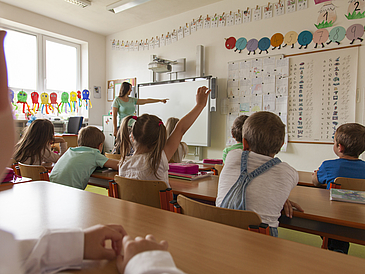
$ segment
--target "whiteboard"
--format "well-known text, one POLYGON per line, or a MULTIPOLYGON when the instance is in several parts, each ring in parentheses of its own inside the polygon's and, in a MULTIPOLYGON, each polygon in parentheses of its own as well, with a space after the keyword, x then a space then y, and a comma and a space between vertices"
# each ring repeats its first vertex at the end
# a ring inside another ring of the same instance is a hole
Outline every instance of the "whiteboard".
MULTIPOLYGON (((169 117, 175 117, 180 119, 188 113, 196 104, 196 92, 199 87, 204 86, 210 87, 210 81, 211 77, 205 77, 203 78, 192 78, 180 80, 161 82, 141 84, 138 85, 138 99, 155 98, 161 99, 166 98, 170 99, 166 104, 158 103, 148 104, 139 106, 139 116, 145 113, 155 115, 161 118, 165 124, 169 117)), ((184 134, 182 141, 192 146, 210 146, 210 124, 209 99, 206 107, 205 107, 200 115, 188 131, 184 134)))

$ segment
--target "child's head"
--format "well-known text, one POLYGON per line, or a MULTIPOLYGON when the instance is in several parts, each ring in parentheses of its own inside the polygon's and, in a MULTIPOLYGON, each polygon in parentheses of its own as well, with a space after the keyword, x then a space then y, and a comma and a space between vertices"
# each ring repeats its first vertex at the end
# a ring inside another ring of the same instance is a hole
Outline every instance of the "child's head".
POLYGON ((242 130, 243 124, 244 124, 246 120, 249 116, 245 115, 241 115, 234 120, 231 130, 232 137, 239 143, 242 143, 242 130))
POLYGON ((127 82, 123 82, 121 86, 119 96, 122 97, 123 97, 128 94, 129 91, 132 85, 131 84, 127 82))
POLYGON ((97 127, 92 126, 82 127, 78 134, 78 146, 84 146, 99 149, 100 145, 104 143, 105 137, 102 131, 97 128, 97 127))
POLYGON ((40 161, 45 150, 49 147, 50 143, 54 142, 54 128, 52 122, 46 119, 36 119, 26 128, 22 137, 16 146, 13 158, 19 162, 25 162, 29 158, 31 158, 31 164, 42 164, 40 163, 35 163, 36 155, 40 161))
POLYGON ((253 114, 246 120, 243 126, 242 135, 244 140, 246 140, 250 150, 256 153, 265 155, 270 156, 277 154, 280 150, 284 142, 285 136, 285 126, 282 122, 280 118, 276 115, 270 112, 261 111, 253 114))
POLYGON ((176 124, 178 123, 179 119, 174 117, 169 117, 171 118, 168 118, 166 122, 166 126, 167 136, 170 136, 172 132, 175 128, 176 124))
POLYGON ((138 117, 134 116, 128 116, 123 119, 121 127, 122 128, 121 145, 121 164, 124 160, 128 154, 132 145, 129 136, 128 123, 131 118, 136 120, 132 128, 132 134, 134 142, 135 153, 147 153, 148 155, 151 170, 156 176, 161 157, 161 155, 166 143, 167 138, 167 134, 166 129, 161 119, 154 115, 144 114, 138 117))
POLYGON ((361 153, 365 151, 365 127, 357 123, 349 123, 341 125, 337 129, 335 135, 335 146, 342 145, 344 150, 343 149, 342 154, 349 156, 358 158, 361 153))

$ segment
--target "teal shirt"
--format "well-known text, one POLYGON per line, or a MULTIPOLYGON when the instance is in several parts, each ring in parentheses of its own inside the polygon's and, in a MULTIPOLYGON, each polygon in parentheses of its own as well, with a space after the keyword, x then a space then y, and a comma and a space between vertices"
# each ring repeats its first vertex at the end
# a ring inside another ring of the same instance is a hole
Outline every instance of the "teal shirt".
POLYGON ((238 143, 233 145, 229 147, 228 147, 223 150, 223 163, 225 163, 225 160, 227 155, 230 151, 235 149, 239 149, 243 150, 243 145, 242 143, 238 143))
POLYGON ((118 109, 118 113, 119 117, 118 122, 118 126, 120 126, 123 118, 127 116, 132 115, 135 113, 135 106, 137 102, 138 99, 133 97, 129 97, 129 101, 127 102, 122 101, 120 97, 116 97, 113 102, 112 107, 114 107, 118 109))
POLYGON ((69 148, 62 156, 57 162, 53 168, 50 174, 50 181, 64 185, 69 186, 80 189, 85 189, 88 183, 89 178, 96 168, 97 167, 103 167, 106 162, 107 162, 108 158, 101 154, 98 149, 82 146, 81 147, 69 148))

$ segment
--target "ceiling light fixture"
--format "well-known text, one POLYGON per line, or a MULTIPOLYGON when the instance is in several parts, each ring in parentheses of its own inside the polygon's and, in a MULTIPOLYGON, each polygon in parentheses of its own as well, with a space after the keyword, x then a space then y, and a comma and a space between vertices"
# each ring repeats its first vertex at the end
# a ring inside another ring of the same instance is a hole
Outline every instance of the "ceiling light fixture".
POLYGON ((106 9, 109 11, 113 13, 118 13, 125 10, 129 9, 147 2, 152 0, 123 0, 107 6, 106 9))
POLYGON ((77 5, 83 8, 84 8, 91 5, 91 1, 87 0, 63 0, 69 3, 77 5))

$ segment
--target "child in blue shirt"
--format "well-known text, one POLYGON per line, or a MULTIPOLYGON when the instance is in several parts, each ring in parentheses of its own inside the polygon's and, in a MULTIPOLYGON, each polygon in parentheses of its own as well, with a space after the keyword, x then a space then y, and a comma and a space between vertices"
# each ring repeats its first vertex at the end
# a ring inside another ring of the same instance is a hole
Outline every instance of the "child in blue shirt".
MULTIPOLYGON (((333 148, 334 152, 339 158, 337 159, 324 161, 317 171, 316 169, 312 175, 312 181, 315 186, 319 186, 322 184, 327 184, 327 189, 329 189, 331 184, 337 177, 341 177, 361 179, 365 179, 365 162, 358 158, 365 150, 365 127, 357 123, 348 123, 340 126, 336 131, 334 138, 334 144, 333 148)), ((328 249, 347 254, 349 247, 349 243, 347 242, 332 239, 328 238, 328 249)))
POLYGON ((61 157, 55 165, 50 175, 50 181, 53 182, 81 189, 85 189, 88 183, 89 178, 96 168, 97 167, 108 167, 118 170, 118 160, 110 159, 101 154, 105 137, 102 131, 97 128, 92 126, 88 126, 81 129, 78 135, 78 147, 68 149, 65 154, 61 157))

